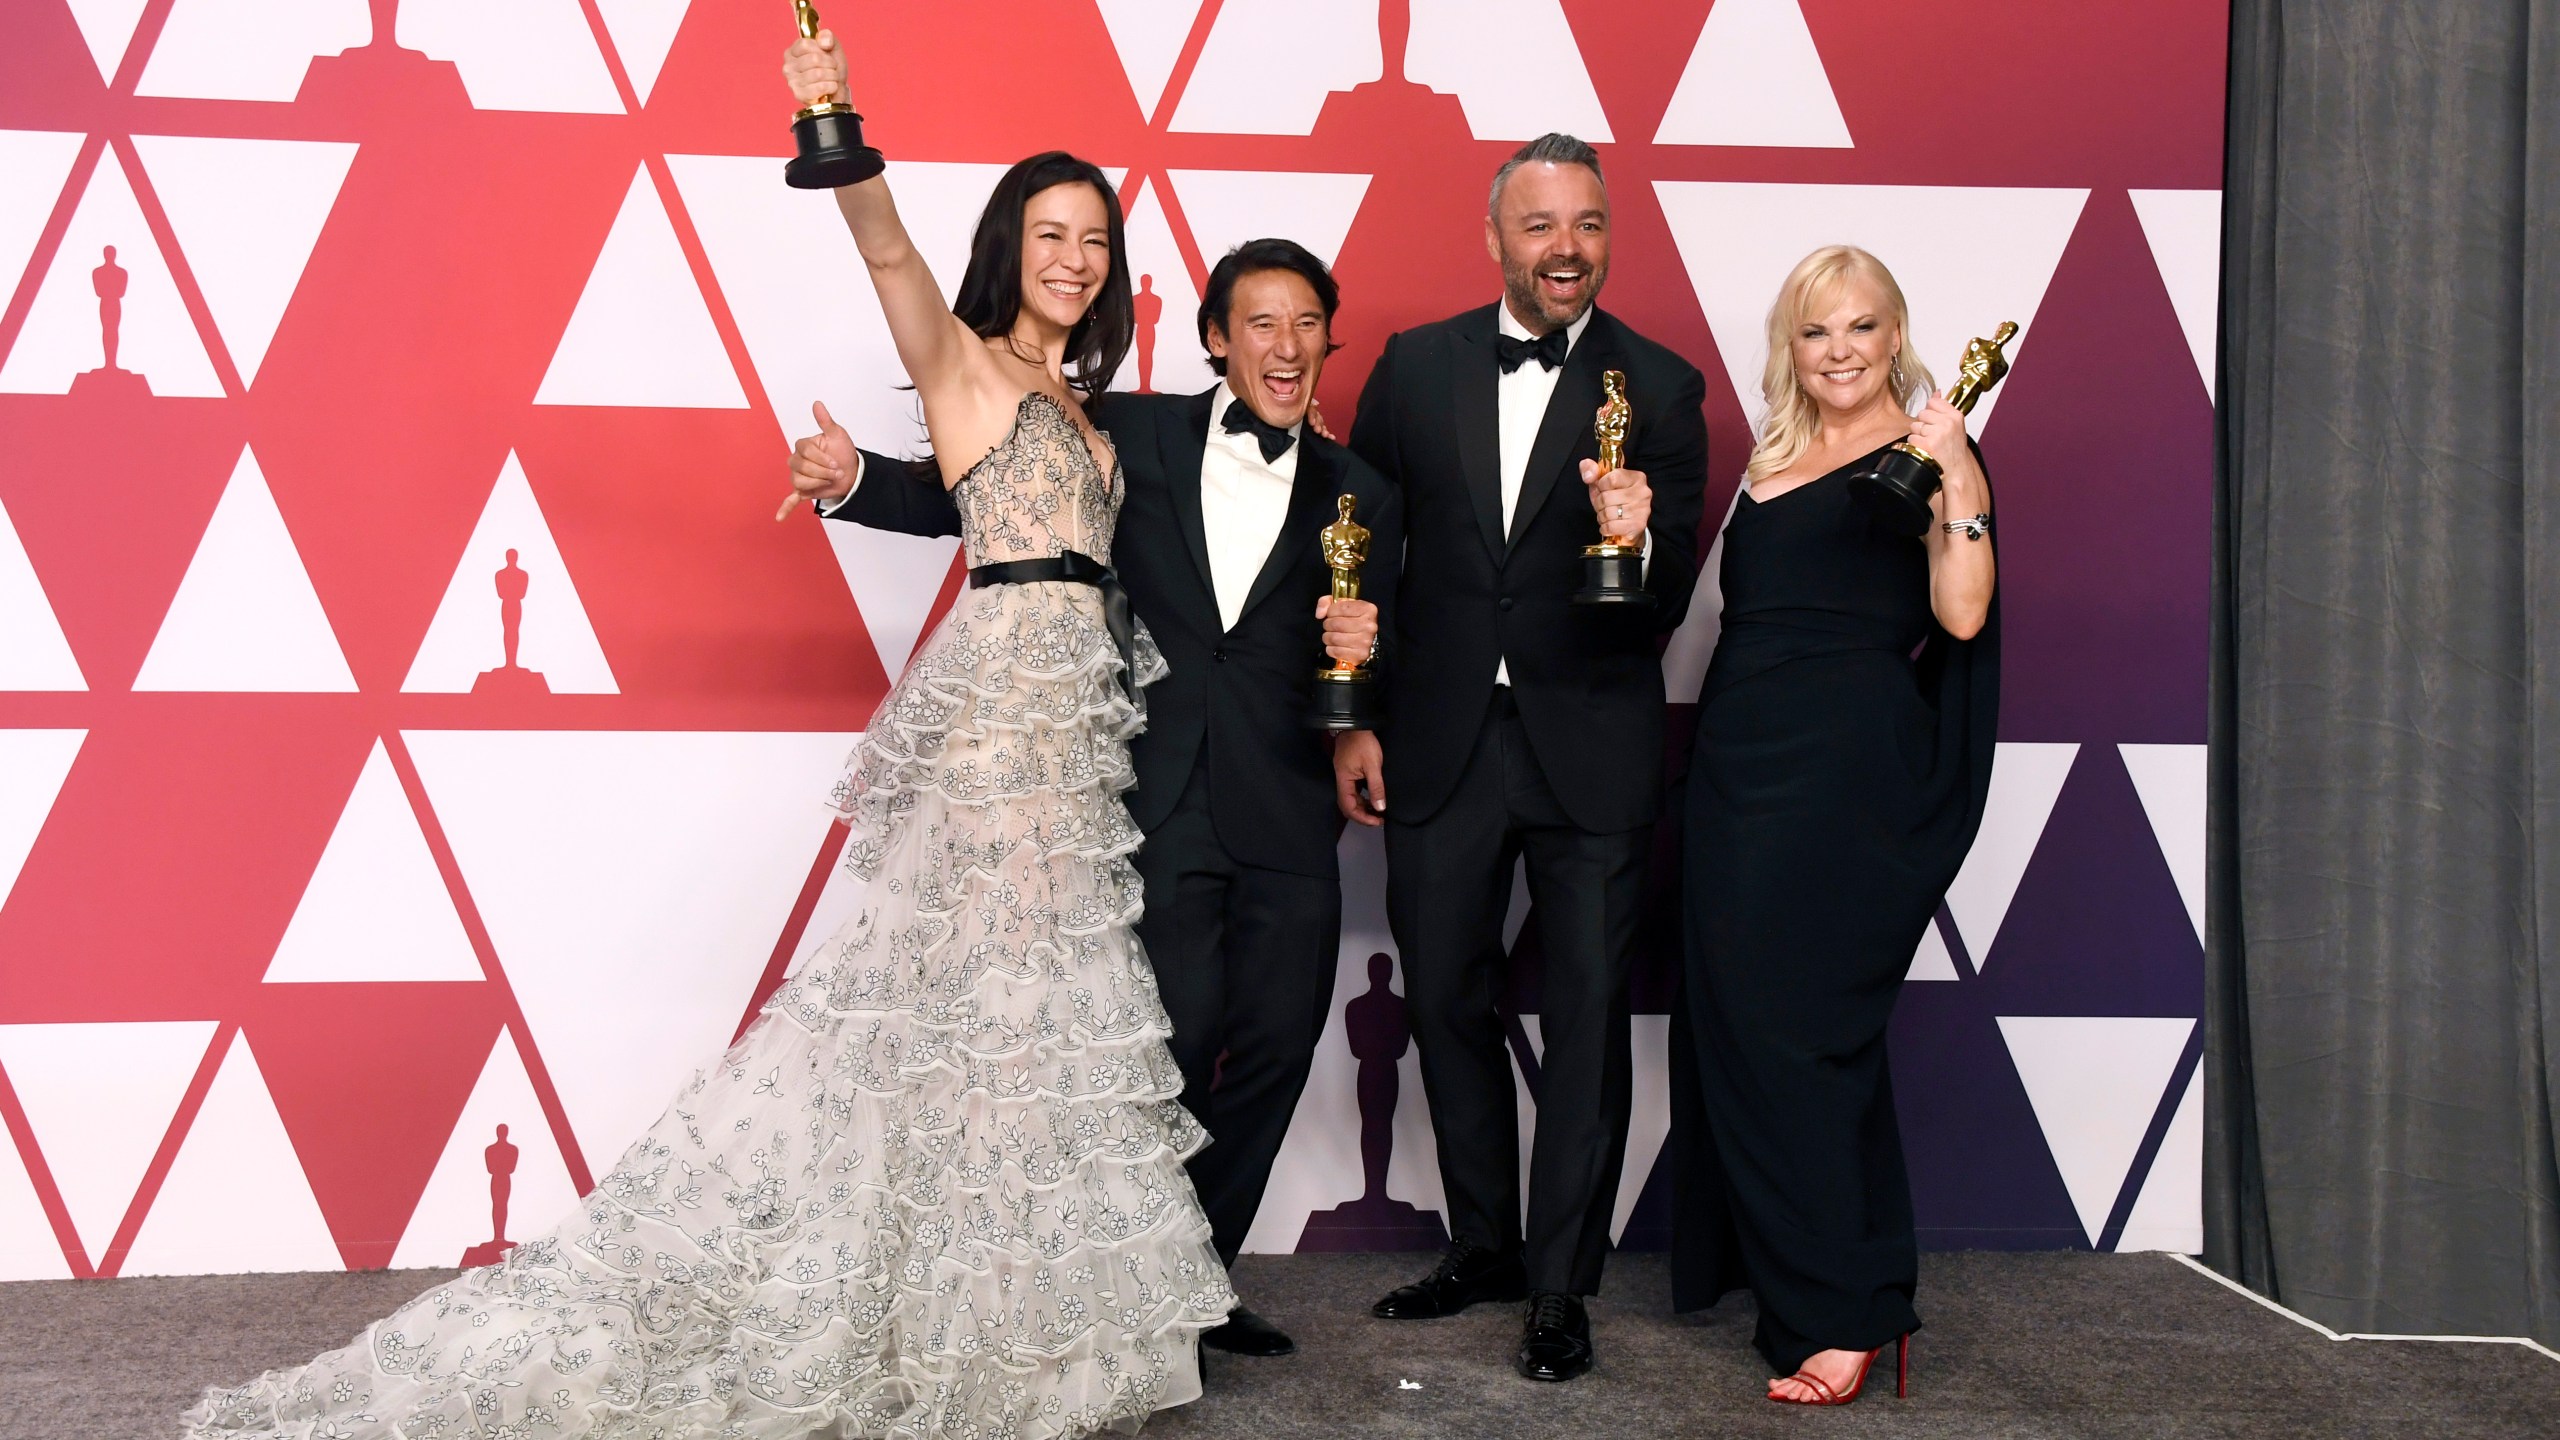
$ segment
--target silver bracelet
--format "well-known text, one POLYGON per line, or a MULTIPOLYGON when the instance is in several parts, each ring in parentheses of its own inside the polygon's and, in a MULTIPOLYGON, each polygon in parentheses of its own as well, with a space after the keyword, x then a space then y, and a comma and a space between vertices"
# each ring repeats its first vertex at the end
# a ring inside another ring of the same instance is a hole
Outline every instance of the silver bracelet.
POLYGON ((1949 535, 1961 534, 1974 541, 1982 540, 1990 533, 1991 518, 1986 512, 1968 518, 1945 521, 1940 528, 1949 535))

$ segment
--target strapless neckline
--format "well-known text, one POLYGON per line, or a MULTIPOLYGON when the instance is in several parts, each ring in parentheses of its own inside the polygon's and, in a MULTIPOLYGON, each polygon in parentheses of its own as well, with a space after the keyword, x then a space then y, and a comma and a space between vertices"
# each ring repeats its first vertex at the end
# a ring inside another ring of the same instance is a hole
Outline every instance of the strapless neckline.
POLYGON ((1111 466, 1107 469, 1093 456, 1091 444, 1084 437, 1084 426, 1064 403, 1048 392, 1034 389, 1025 391, 1017 402, 1013 420, 1002 437, 949 487, 955 491, 972 479, 993 459, 1007 450, 1022 429, 1025 414, 1035 400, 1044 401, 1058 412, 1060 418, 1074 430, 1078 448, 1092 473, 1101 479, 1106 494, 1116 492, 1120 466, 1116 445, 1108 431, 1098 426, 1092 427, 1111 447, 1111 466))

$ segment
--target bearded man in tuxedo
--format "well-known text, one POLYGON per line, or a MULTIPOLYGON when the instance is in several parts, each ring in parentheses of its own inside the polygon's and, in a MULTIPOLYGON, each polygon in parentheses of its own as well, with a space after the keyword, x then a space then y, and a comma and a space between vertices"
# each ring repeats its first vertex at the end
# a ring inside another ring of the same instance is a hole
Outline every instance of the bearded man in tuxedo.
POLYGON ((1402 491, 1407 541, 1384 737, 1355 734, 1335 751, 1345 815, 1386 829, 1389 919, 1401 955, 1454 1242, 1429 1276, 1376 1302, 1383 1319, 1433 1318, 1485 1301, 1528 1301, 1516 1369, 1531 1379, 1566 1381, 1590 1368, 1593 1348, 1583 1298, 1598 1291, 1630 1114, 1629 982, 1652 825, 1658 812, 1665 701, 1657 638, 1684 617, 1695 578, 1705 464, 1704 381, 1697 368, 1594 305, 1609 268, 1610 208, 1597 153, 1572 136, 1551 134, 1522 147, 1493 178, 1485 234, 1504 281, 1499 302, 1392 336, 1363 388, 1350 445, 1402 491), (1543 949, 1538 1114, 1523 1225, 1512 1061, 1497 1004, 1506 968, 1501 932, 1515 861, 1523 859, 1543 949), (1608 535, 1643 538, 1647 606, 1572 604, 1584 581, 1582 549, 1608 535), (1594 434, 1604 370, 1621 370, 1634 414, 1622 469, 1599 473, 1594 434))
MULTIPOLYGON (((1170 1045, 1184 1075, 1184 1098, 1213 1140, 1188 1166, 1223 1260, 1232 1265, 1251 1227, 1330 1009, 1342 914, 1337 867, 1336 767, 1326 733, 1308 728, 1314 674, 1328 659, 1390 665, 1379 639, 1395 596, 1402 543, 1401 497, 1374 469, 1308 423, 1340 295, 1324 263, 1292 241, 1262 238, 1235 248, 1212 269, 1197 319, 1219 385, 1193 396, 1105 392, 1089 409, 1116 449, 1126 487, 1112 550, 1119 579, 1168 660, 1170 675, 1146 690, 1147 726, 1129 745, 1137 779, 1129 808, 1146 838, 1136 857, 1146 902, 1138 928, 1174 1030, 1170 1045), (1359 600, 1333 600, 1319 539, 1346 493, 1372 537, 1359 600)), ((826 518, 919 535, 959 535, 959 515, 936 470, 861 450, 818 408, 822 432, 795 447, 792 483, 826 518)), ((1242 1307, 1201 1341, 1234 1354, 1282 1355, 1296 1347, 1278 1326, 1242 1307)))

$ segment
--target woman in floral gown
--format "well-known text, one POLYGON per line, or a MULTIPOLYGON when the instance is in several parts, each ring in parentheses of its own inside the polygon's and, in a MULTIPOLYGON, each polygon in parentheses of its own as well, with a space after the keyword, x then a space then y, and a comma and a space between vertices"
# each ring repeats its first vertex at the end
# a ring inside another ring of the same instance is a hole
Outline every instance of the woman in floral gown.
MULTIPOLYGON (((878 177, 836 193, 878 291, 962 517, 973 582, 882 703, 833 797, 853 832, 846 863, 871 885, 864 905, 554 1231, 405 1305, 338 1352, 207 1396, 184 1420, 186 1436, 358 1440, 782 1440, 786 1437, 1047 1437, 1126 1429, 1199 1393, 1195 1339, 1234 1303, 1182 1163, 1206 1138, 1184 1109, 1153 977, 1131 927, 1140 910, 1127 741, 1143 724, 1138 688, 1164 672, 1152 640, 1128 618, 1106 569, 1121 490, 1116 459, 1079 404, 1107 382, 1133 335, 1120 208, 1103 174, 1055 152, 1013 166, 988 202, 955 307, 945 307, 878 177)), ((831 35, 794 45, 785 70, 804 102, 843 84, 831 35)))

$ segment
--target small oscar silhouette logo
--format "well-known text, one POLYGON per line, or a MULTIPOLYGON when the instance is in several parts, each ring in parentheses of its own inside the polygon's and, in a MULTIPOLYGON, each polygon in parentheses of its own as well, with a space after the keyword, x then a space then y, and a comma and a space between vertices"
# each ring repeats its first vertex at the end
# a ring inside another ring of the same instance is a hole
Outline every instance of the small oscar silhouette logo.
POLYGON ((517 1243, 506 1238, 508 1207, 512 1177, 520 1158, 520 1149, 508 1141, 509 1126, 500 1124, 495 1127, 496 1141, 484 1150, 484 1161, 489 1177, 492 1217, 492 1237, 488 1242, 470 1247, 459 1262, 465 1269, 496 1264, 517 1243))
POLYGON ((500 603, 503 663, 500 667, 481 672, 472 683, 472 695, 547 696, 551 693, 542 674, 521 666, 519 657, 524 607, 531 587, 531 575, 520 566, 518 550, 507 549, 504 566, 495 573, 494 580, 500 603))
POLYGON ((118 249, 113 245, 102 246, 101 262, 92 271, 93 290, 98 301, 102 366, 76 375, 69 390, 73 396, 123 399, 150 396, 147 378, 119 366, 123 302, 130 285, 130 272, 117 261, 118 249))
POLYGON ((1394 1144, 1394 1120, 1400 1092, 1399 1064, 1412 1042, 1406 1002, 1392 987, 1393 961, 1387 953, 1374 953, 1369 960, 1370 989, 1344 1005, 1346 1039, 1358 1065, 1356 1090, 1360 1119, 1364 1191, 1359 1198, 1311 1215, 1296 1249, 1303 1252, 1437 1249, 1448 1242, 1447 1232, 1438 1213, 1423 1211, 1387 1194, 1387 1177, 1394 1144))
POLYGON ((1138 370, 1138 393, 1153 393, 1153 361, 1157 326, 1162 316, 1164 305, 1163 297, 1152 289, 1152 273, 1138 276, 1138 287, 1133 296, 1135 327, 1134 347, 1138 370))

